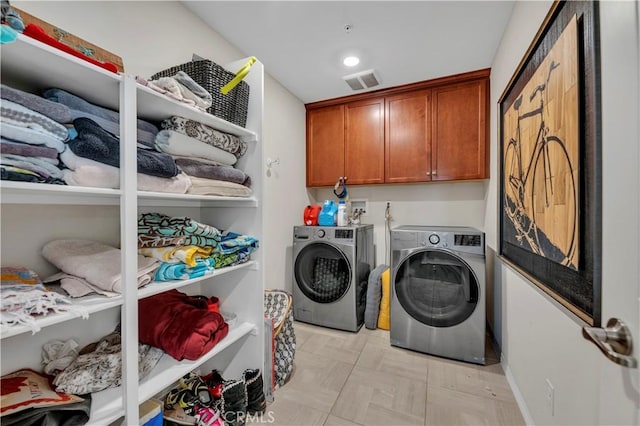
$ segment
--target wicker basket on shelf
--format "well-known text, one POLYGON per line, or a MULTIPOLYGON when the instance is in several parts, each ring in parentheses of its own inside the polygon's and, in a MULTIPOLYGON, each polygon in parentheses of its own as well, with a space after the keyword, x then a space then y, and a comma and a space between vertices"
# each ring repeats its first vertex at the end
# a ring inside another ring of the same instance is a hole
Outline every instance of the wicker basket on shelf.
POLYGON ((210 60, 195 60, 183 64, 172 67, 154 74, 150 79, 154 80, 164 77, 172 77, 180 71, 182 71, 189 75, 192 79, 212 95, 212 106, 206 110, 213 115, 245 128, 247 117, 249 94, 249 86, 246 82, 242 81, 234 88, 226 94, 222 94, 220 89, 234 78, 235 74, 226 70, 221 66, 210 60))

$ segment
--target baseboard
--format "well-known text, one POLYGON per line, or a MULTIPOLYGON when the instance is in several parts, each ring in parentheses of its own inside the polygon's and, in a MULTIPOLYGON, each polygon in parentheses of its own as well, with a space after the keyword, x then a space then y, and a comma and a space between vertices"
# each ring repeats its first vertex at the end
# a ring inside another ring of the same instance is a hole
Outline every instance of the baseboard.
POLYGON ((518 387, 515 381, 515 379, 505 359, 501 353, 500 359, 501 365, 506 377, 508 383, 513 393, 526 425, 531 426, 535 426, 533 419, 527 407, 525 400, 518 387))

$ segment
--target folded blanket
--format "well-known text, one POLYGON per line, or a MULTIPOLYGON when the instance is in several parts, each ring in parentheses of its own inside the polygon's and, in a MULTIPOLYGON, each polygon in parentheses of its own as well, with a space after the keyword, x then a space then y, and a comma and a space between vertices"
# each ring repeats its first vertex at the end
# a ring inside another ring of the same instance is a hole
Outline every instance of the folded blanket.
POLYGON ((170 263, 162 262, 157 270, 154 277, 155 281, 160 281, 183 280, 201 277, 214 271, 214 260, 210 258, 206 258, 202 259, 197 259, 195 266, 188 266, 183 263, 170 263))
POLYGON ((212 247, 201 247, 192 245, 190 246, 175 246, 146 248, 141 248, 137 251, 143 255, 148 257, 152 257, 163 262, 170 263, 183 263, 190 267, 196 267, 196 262, 199 258, 208 257, 212 251, 212 247))
POLYGON ((214 268, 217 269, 233 266, 247 262, 250 258, 250 249, 242 249, 234 253, 225 254, 221 253, 212 253, 211 257, 214 261, 214 268))
POLYGON ((26 127, 36 131, 51 134, 64 141, 68 138, 68 133, 66 127, 44 115, 29 109, 17 103, 5 99, 0 104, 0 113, 3 123, 7 123, 22 127, 26 127))
POLYGON ((209 351, 228 334, 229 328, 222 315, 216 312, 212 312, 207 309, 207 302, 198 298, 187 295, 176 290, 171 290, 140 300, 138 306, 138 311, 145 313, 139 317, 139 341, 162 349, 168 354, 179 361, 185 359, 196 360, 209 351))
POLYGON ((217 166, 204 163, 201 162, 196 159, 187 159, 182 158, 178 159, 175 159, 177 165, 188 175, 208 179, 227 181, 237 183, 246 186, 250 186, 251 182, 250 177, 240 170, 226 166, 217 166))
POLYGON ((59 152, 65 151, 65 143, 59 138, 50 133, 46 132, 36 131, 27 127, 14 125, 4 121, 4 118, 0 117, 0 134, 5 138, 13 141, 25 143, 33 145, 43 145, 54 149, 59 152))
POLYGON ((153 212, 140 214, 138 218, 138 233, 147 234, 154 234, 167 236, 196 235, 212 238, 219 240, 221 236, 221 231, 214 226, 201 223, 185 216, 180 216, 172 217, 161 213, 153 212))
MULTIPOLYGON (((87 118, 92 120, 106 131, 117 137, 120 137, 120 124, 87 112, 73 109, 70 108, 71 122, 77 118, 87 118)), ((137 141, 139 147, 154 149, 155 136, 158 132, 154 133, 138 128, 137 131, 137 141)))
POLYGON ((3 154, 12 154, 29 157, 40 157, 44 158, 57 159, 58 155, 58 151, 54 149, 45 146, 33 145, 12 141, 4 138, 0 138, 0 152, 3 154))
POLYGON ((158 150, 170 154, 192 157, 200 157, 228 165, 232 165, 236 163, 237 159, 233 154, 211 145, 205 143, 198 140, 174 131, 164 130, 156 134, 155 145, 158 150))
POLYGON ((222 233, 220 242, 218 244, 214 249, 214 253, 229 254, 238 252, 244 249, 250 252, 259 247, 259 243, 257 239, 251 236, 243 235, 230 231, 226 231, 222 233))
POLYGON ((173 77, 176 81, 184 86, 192 93, 203 100, 207 104, 211 107, 212 101, 212 95, 204 88, 192 79, 188 74, 183 71, 178 71, 173 77))
MULTIPOLYGON (((86 118, 78 118, 74 120, 74 126, 78 132, 78 138, 69 141, 68 146, 76 155, 116 167, 120 166, 120 144, 117 138, 103 129, 90 119, 86 118)), ((153 176, 169 178, 177 175, 179 170, 171 156, 158 152, 139 149, 137 151, 137 172, 153 176)))
POLYGON ((187 192, 188 194, 201 195, 233 196, 236 197, 248 197, 252 195, 252 190, 245 186, 232 182, 218 180, 206 179, 190 176, 192 185, 187 192))
MULTIPOLYGON (((119 295, 120 293, 116 292, 106 291, 99 287, 92 284, 88 281, 80 277, 62 272, 61 272, 45 278, 44 282, 50 285, 53 283, 59 283, 61 288, 72 298, 77 298, 92 294, 99 294, 108 297, 114 297, 119 295)), ((138 277, 138 287, 141 287, 149 283, 153 280, 154 272, 149 273, 138 277)))
MULTIPOLYGON (((121 253, 119 249, 95 241, 71 239, 67 240, 55 240, 48 243, 42 249, 42 256, 65 273, 85 279, 90 283, 104 290, 112 292, 122 292, 121 261, 121 253)), ((137 274, 138 280, 137 285, 145 284, 146 278, 140 279, 159 267, 158 262, 153 259, 137 255, 138 269, 137 274)))
MULTIPOLYGON (((80 97, 58 88, 51 88, 41 92, 46 99, 63 104, 74 110, 83 111, 110 121, 112 122, 119 123, 120 113, 116 111, 93 104, 80 97)), ((154 134, 157 134, 159 130, 155 125, 142 119, 137 119, 137 128, 154 134)))
POLYGON ((161 127, 166 130, 170 130, 195 139, 233 154, 238 158, 246 152, 247 147, 246 143, 236 136, 219 131, 199 122, 177 116, 174 116, 162 122, 161 127))
POLYGON ((0 87, 0 98, 14 102, 41 114, 59 123, 67 123, 71 121, 69 109, 66 105, 51 101, 39 96, 10 87, 3 84, 0 87))
POLYGON ((232 165, 225 164, 211 160, 199 157, 184 156, 182 155, 171 154, 174 159, 176 160, 181 159, 190 160, 194 160, 202 164, 231 168, 235 167, 232 165))
POLYGON ((37 183, 60 184, 64 185, 66 183, 62 180, 57 178, 46 178, 36 173, 27 170, 12 166, 2 165, 4 166, 0 166, 0 180, 4 180, 13 181, 37 183))
POLYGON ((162 77, 156 80, 147 80, 140 77, 136 77, 136 81, 152 89, 173 99, 203 111, 207 108, 211 106, 211 100, 207 105, 207 102, 193 93, 185 86, 178 82, 175 78, 169 77, 162 77))
POLYGON ((9 165, 34 172, 45 178, 54 178, 59 179, 63 177, 63 173, 60 169, 51 163, 49 158, 33 157, 27 157, 10 154, 2 154, 0 157, 0 163, 4 166, 9 165))
MULTIPOLYGON (((63 170, 63 179, 68 185, 107 188, 111 188, 116 189, 120 188, 120 169, 112 166, 75 155, 70 149, 60 154, 61 160, 70 170, 63 170)), ((191 179, 184 173, 182 172, 175 176, 170 178, 164 178, 137 173, 137 186, 139 191, 161 192, 168 193, 178 193, 183 194, 187 191, 191 184, 191 179)))

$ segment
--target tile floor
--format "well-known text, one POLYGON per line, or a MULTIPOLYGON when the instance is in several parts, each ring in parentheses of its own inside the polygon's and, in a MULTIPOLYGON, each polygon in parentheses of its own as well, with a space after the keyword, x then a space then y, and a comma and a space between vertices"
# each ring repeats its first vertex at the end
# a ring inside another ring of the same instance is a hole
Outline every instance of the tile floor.
POLYGON ((271 418, 271 424, 299 426, 310 425, 524 425, 524 421, 497 358, 489 344, 487 351, 487 366, 481 366, 439 358, 390 346, 388 331, 362 329, 357 333, 344 332, 297 322, 295 326, 297 345, 294 372, 289 382, 275 392, 275 400, 268 407, 263 423, 271 418))

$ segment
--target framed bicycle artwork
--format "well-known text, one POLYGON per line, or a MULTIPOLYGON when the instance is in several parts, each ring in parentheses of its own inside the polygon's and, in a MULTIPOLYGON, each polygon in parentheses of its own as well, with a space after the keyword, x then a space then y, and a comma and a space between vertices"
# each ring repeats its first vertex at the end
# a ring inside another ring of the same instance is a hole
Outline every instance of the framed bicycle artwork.
POLYGON ((499 101, 501 162, 499 209, 501 258, 588 324, 600 324, 601 234, 600 148, 601 144, 599 87, 598 4, 590 1, 555 1, 550 11, 499 101))

